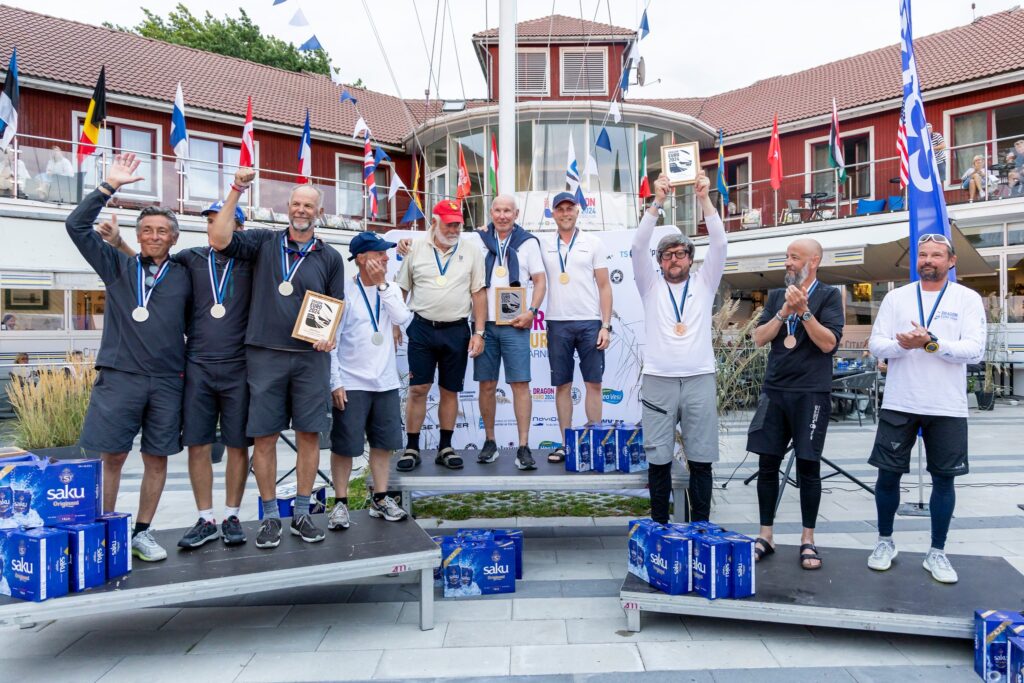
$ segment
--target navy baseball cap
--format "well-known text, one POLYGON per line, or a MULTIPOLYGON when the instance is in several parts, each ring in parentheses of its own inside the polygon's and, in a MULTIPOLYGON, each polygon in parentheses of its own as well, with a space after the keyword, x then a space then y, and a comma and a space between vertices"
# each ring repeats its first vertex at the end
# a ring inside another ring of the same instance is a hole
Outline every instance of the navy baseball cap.
MULTIPOLYGON (((224 200, 219 200, 211 205, 205 210, 200 213, 204 217, 211 213, 219 213, 223 208, 224 200)), ((237 222, 244 225, 245 219, 245 215, 241 208, 236 205, 234 215, 237 222)))
POLYGON ((354 260, 355 256, 362 253, 377 251, 385 251, 397 246, 396 243, 385 240, 376 233, 372 232, 361 232, 352 239, 349 245, 350 256, 348 260, 354 260))
POLYGON ((552 204, 552 209, 567 201, 575 205, 578 205, 577 199, 573 193, 565 191, 566 192, 561 192, 554 197, 552 204))

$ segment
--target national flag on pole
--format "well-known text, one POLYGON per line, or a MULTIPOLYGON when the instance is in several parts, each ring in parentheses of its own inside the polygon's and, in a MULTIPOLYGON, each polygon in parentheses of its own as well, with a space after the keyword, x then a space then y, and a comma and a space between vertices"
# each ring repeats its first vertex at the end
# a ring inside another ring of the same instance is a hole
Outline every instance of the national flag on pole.
POLYGON ((638 194, 642 201, 653 195, 650 187, 647 170, 647 139, 643 140, 641 149, 639 189, 638 194))
POLYGON ((498 155, 496 143, 496 138, 492 132, 491 141, 491 150, 489 172, 489 183, 492 194, 497 195, 498 193, 498 155))
POLYGON ((456 199, 460 202, 471 195, 471 182, 465 160, 463 146, 459 142, 458 165, 458 170, 456 194, 456 199))
POLYGON ((406 212, 400 221, 400 224, 408 224, 424 218, 422 211, 417 203, 410 203, 406 212))
POLYGON ((309 183, 312 175, 311 162, 311 136, 309 111, 307 108, 302 136, 300 142, 298 156, 298 183, 309 183))
POLYGON ((16 49, 14 49, 11 56, 2 92, 0 92, 0 151, 5 151, 17 132, 18 114, 20 103, 18 70, 16 49))
POLYGON ((905 113, 905 103, 901 107, 897 135, 897 149, 899 161, 899 179, 901 189, 906 188, 908 184, 909 176, 909 163, 907 151, 907 135, 905 113))
MULTIPOLYGON (((831 167, 838 169, 838 179, 840 184, 845 183, 847 177, 840 133, 836 103, 833 97, 831 126, 829 137, 829 162, 831 167)), ((838 194, 840 189, 836 188, 838 194)))
POLYGON ((176 158, 176 168, 187 173, 188 143, 188 136, 185 119, 185 110, 182 89, 180 81, 177 86, 172 115, 170 133, 170 142, 176 158))
POLYGON ((781 150, 778 130, 777 113, 773 117, 773 126, 767 160, 770 170, 770 184, 773 190, 778 191, 781 187, 783 174, 781 150))
POLYGON ((418 190, 420 182, 421 168, 419 160, 419 153, 414 152, 413 158, 414 164, 414 176, 412 188, 412 196, 416 205, 420 211, 420 217, 423 217, 422 211, 423 207, 420 199, 418 195, 418 190))
POLYGON ((571 135, 568 141, 567 165, 566 174, 566 181, 569 192, 575 192, 578 188, 580 184, 580 174, 578 168, 578 164, 574 149, 574 145, 571 135))
POLYGON ((367 189, 370 205, 370 217, 375 218, 378 216, 378 203, 377 190, 375 180, 375 174, 376 168, 370 140, 370 134, 367 129, 364 133, 364 183, 367 189))
MULTIPOLYGON (((919 280, 916 265, 917 244, 922 234, 941 234, 951 240, 951 234, 948 216, 941 180, 937 176, 931 140, 927 127, 913 45, 910 0, 901 0, 900 8, 901 26, 901 52, 904 116, 906 123, 906 141, 908 157, 907 195, 910 239, 909 243, 910 277, 912 281, 919 280)), ((949 280, 956 281, 955 268, 949 271, 949 280)))
POLYGON ((239 167, 252 168, 255 164, 255 151, 252 101, 250 96, 247 101, 247 110, 241 140, 241 146, 239 163, 239 167))
POLYGON ((100 128, 106 116, 105 83, 105 65, 101 70, 83 122, 77 157, 78 163, 81 164, 84 159, 94 153, 99 142, 100 128))
POLYGON ((716 186, 722 201, 721 207, 727 210, 730 200, 728 187, 726 182, 723 131, 720 127, 718 134, 718 164, 716 186))

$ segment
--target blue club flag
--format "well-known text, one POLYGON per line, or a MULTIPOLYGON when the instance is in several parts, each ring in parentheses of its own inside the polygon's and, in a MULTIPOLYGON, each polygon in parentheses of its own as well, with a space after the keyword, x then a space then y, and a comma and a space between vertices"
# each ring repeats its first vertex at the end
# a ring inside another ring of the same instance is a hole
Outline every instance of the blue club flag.
POLYGON ((185 111, 182 87, 179 81, 177 88, 172 113, 170 133, 170 142, 176 158, 176 167, 187 173, 188 143, 188 136, 185 119, 185 111))
POLYGON ((0 150, 5 150, 17 133, 18 111, 20 104, 19 83, 16 48, 12 53, 4 83, 3 89, 0 93, 0 150))
POLYGON ((719 131, 718 150, 718 165, 716 186, 722 200, 722 207, 727 209, 729 202, 729 193, 725 176, 724 146, 723 137, 723 131, 720 127, 719 131))
POLYGON ((400 221, 400 224, 408 224, 420 219, 424 218, 424 215, 415 202, 410 202, 408 209, 400 221))
POLYGON ((383 161, 391 162, 391 159, 387 153, 378 145, 375 152, 374 161, 374 166, 380 165, 383 161))
MULTIPOLYGON (((951 241, 951 234, 943 190, 937 172, 925 115, 913 46, 910 0, 901 0, 900 7, 901 29, 901 51, 904 111, 906 122, 906 138, 909 182, 907 186, 910 241, 909 245, 911 282, 919 279, 916 266, 917 244, 922 234, 941 234, 951 241)), ((956 281, 955 268, 949 271, 949 280, 956 281)))
POLYGON ((357 102, 357 99, 351 95, 351 94, 346 88, 342 93, 340 97, 340 102, 344 103, 349 100, 354 106, 357 102))
POLYGON ((595 144, 596 147, 602 148, 611 153, 612 148, 609 135, 606 128, 602 127, 595 144))
POLYGON ((623 65, 621 78, 619 86, 622 92, 624 93, 628 90, 629 84, 629 78, 631 65, 631 61, 628 57, 623 65))
POLYGON ((300 45, 298 49, 301 51, 308 51, 323 50, 322 46, 314 33, 307 41, 300 45))
POLYGON ((642 14, 642 18, 639 27, 641 34, 640 39, 645 39, 650 32, 646 8, 642 14))

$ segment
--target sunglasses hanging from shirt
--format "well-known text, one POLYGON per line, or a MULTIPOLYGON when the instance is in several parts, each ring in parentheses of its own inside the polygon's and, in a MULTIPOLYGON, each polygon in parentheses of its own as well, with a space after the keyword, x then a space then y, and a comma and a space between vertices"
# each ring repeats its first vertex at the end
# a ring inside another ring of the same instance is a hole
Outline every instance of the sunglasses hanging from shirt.
POLYGON ((149 317, 148 305, 151 297, 157 285, 161 282, 165 275, 170 262, 168 258, 159 268, 155 264, 151 264, 148 268, 150 275, 145 277, 141 258, 137 258, 137 305, 132 312, 133 320, 140 323, 145 322, 149 317))
POLYGON ((379 289, 376 293, 376 312, 371 307, 365 290, 362 285, 358 273, 355 277, 355 281, 362 295, 363 300, 369 315, 370 322, 373 330, 371 341, 374 345, 382 345, 384 341, 384 335, 379 331, 380 309, 381 303, 379 289))
POLYGON ((443 266, 435 246, 433 250, 439 273, 435 278, 436 284, 440 287, 444 287, 447 285, 448 281, 446 274, 448 268, 457 251, 459 245, 457 242, 451 253, 443 264, 443 266))
POLYGON ((670 285, 666 282, 674 313, 676 318, 676 322, 673 328, 675 334, 680 337, 686 335, 687 327, 682 321, 683 313, 685 308, 690 280, 688 277, 682 294, 681 301, 677 304, 670 285))
MULTIPOLYGON (((796 347, 797 341, 795 334, 797 324, 803 320, 794 313, 788 316, 786 320, 787 334, 784 340, 783 345, 788 349, 792 349, 796 347)), ((807 292, 807 297, 808 303, 812 294, 818 285, 818 281, 816 279, 807 292)))
POLYGON ((561 273, 559 277, 559 282, 563 285, 570 283, 570 275, 565 270, 568 259, 574 245, 579 232, 578 228, 574 230, 573 236, 567 248, 563 259, 561 248, 562 240, 556 235, 556 246, 558 253, 561 273))
POLYGON ((278 286, 279 293, 283 296, 290 296, 294 291, 294 286, 292 280, 303 262, 308 253, 314 245, 315 239, 311 239, 301 250, 296 251, 287 247, 287 234, 282 236, 281 249, 282 274, 284 279, 278 286), (287 254, 290 252, 296 254, 296 260, 289 267, 287 254))
POLYGON ((214 303, 210 310, 210 315, 214 318, 218 319, 223 318, 226 314, 226 308, 223 303, 224 295, 233 265, 234 258, 229 258, 220 279, 217 278, 217 271, 215 259, 215 252, 211 249, 208 255, 208 271, 214 303))

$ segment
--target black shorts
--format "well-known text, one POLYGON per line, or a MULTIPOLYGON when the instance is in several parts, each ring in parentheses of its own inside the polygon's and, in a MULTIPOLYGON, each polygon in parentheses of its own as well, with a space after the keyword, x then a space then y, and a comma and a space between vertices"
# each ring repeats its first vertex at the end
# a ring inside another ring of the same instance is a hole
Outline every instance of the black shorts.
POLYGON ((249 390, 247 380, 246 363, 244 359, 219 362, 195 362, 188 359, 186 366, 184 396, 183 441, 185 446, 204 445, 217 441, 218 423, 220 430, 220 443, 233 448, 247 448, 253 441, 245 435, 249 403, 249 390))
POLYGON ((249 391, 250 397, 246 434, 252 438, 276 434, 290 427, 299 432, 327 432, 330 428, 330 358, 328 353, 313 351, 305 352, 285 351, 247 345, 246 350, 249 391))
POLYGON ((435 327, 429 322, 417 315, 407 328, 408 344, 407 356, 409 368, 409 385, 433 384, 436 370, 438 377, 438 385, 447 391, 458 392, 463 390, 468 360, 468 348, 471 335, 468 321, 443 327, 435 327))
POLYGON ((596 348, 601 326, 601 320, 594 320, 564 320, 547 321, 547 344, 552 386, 559 386, 573 382, 575 355, 579 357, 580 373, 584 383, 601 384, 605 367, 605 352, 596 348))
POLYGON ((136 434, 142 429, 141 452, 149 455, 164 456, 176 454, 182 450, 181 430, 184 377, 157 377, 125 372, 109 368, 101 368, 93 387, 79 442, 83 448, 107 453, 130 452, 136 434))
POLYGON ((941 476, 958 476, 968 474, 968 432, 967 419, 963 417, 919 415, 884 409, 879 412, 879 421, 873 448, 868 463, 878 468, 895 472, 906 473, 910 471, 911 454, 915 447, 918 430, 922 432, 926 457, 926 468, 929 473, 941 476))
POLYGON ((820 460, 822 453, 831 411, 830 394, 823 392, 795 392, 765 391, 759 398, 757 409, 748 430, 747 452, 784 457, 792 439, 796 457, 805 460, 820 460))
POLYGON ((364 442, 368 441, 370 448, 390 450, 396 450, 402 447, 403 428, 401 418, 400 398, 398 389, 379 392, 352 390, 346 391, 346 408, 342 411, 332 407, 331 449, 333 453, 343 456, 354 457, 362 455, 364 442))

